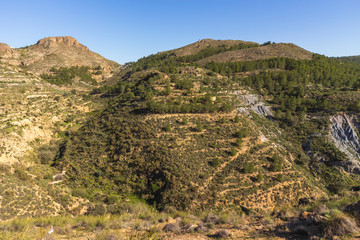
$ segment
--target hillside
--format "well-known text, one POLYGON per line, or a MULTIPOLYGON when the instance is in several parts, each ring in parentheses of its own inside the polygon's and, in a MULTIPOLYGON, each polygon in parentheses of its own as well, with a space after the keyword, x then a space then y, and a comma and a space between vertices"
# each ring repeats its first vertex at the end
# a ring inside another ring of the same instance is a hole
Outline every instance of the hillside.
MULTIPOLYGON (((110 239, 128 234, 124 239, 207 239, 227 237, 232 233, 233 238, 278 239, 326 238, 335 236, 358 235, 356 212, 349 213, 352 203, 360 200, 357 190, 360 183, 360 138, 359 131, 360 91, 360 68, 358 64, 311 53, 293 44, 256 43, 240 41, 206 39, 181 48, 148 56, 128 65, 108 76, 93 65, 57 67, 39 77, 22 67, 10 65, 8 56, 1 65, 3 100, 3 148, 5 152, 2 169, 7 195, 1 199, 1 207, 9 203, 15 195, 19 200, 11 202, 11 208, 1 208, 6 214, 3 220, 26 215, 40 217, 54 210, 54 215, 69 215, 74 218, 35 219, 21 224, 28 226, 16 231, 19 222, 4 223, 2 230, 36 235, 37 226, 57 226, 56 236, 102 239, 106 237, 110 239), (23 207, 24 195, 16 193, 21 188, 25 192, 39 192, 31 199, 35 206, 30 210, 23 207), (95 81, 98 72, 106 81, 95 81), (43 206, 50 201, 48 210, 43 206)), ((83 52, 87 49, 73 41, 61 39, 57 42, 39 41, 37 48, 48 48, 52 44, 65 46, 73 52, 73 44, 83 52)), ((16 55, 16 50, 0 45, 3 56, 16 55)))
MULTIPOLYGON (((4 193, 0 199, 1 212, 0 219, 7 220, 15 217, 56 216, 62 214, 77 214, 87 208, 84 204, 89 201, 71 195, 66 185, 60 183, 64 180, 58 181, 58 177, 63 180, 64 176, 58 176, 62 172, 50 167, 52 160, 56 155, 62 136, 67 131, 75 131, 86 118, 89 113, 102 105, 101 100, 87 95, 95 86, 83 82, 81 78, 72 79, 72 83, 62 86, 51 84, 38 76, 38 69, 29 71, 23 66, 18 66, 18 60, 12 62, 18 55, 19 49, 13 49, 2 43, 0 49, 1 54, 0 65, 0 152, 0 170, 2 186, 0 190, 4 193)), ((55 64, 81 64, 73 54, 73 49, 68 50, 65 48, 74 48, 68 43, 52 43, 56 44, 63 44, 63 59, 52 62, 51 66, 55 64), (75 58, 74 62, 69 61, 75 58)), ((35 54, 35 50, 31 49, 27 57, 28 61, 38 64, 42 61, 47 61, 35 54)), ((104 79, 109 75, 102 72, 96 75, 85 66, 84 70, 90 77, 104 79)), ((39 41, 37 48, 45 48, 44 41, 39 41)), ((82 46, 83 51, 88 51, 86 47, 82 46)), ((48 48, 59 48, 57 45, 48 48)), ((69 68, 63 68, 65 72, 69 68)), ((106 63, 106 59, 101 60, 106 63)))
POLYGON ((291 58, 292 59, 301 60, 305 59, 308 60, 312 58, 313 53, 305 50, 293 44, 288 44, 280 43, 278 44, 272 44, 264 46, 261 46, 253 48, 229 51, 217 54, 198 61, 199 64, 204 65, 210 62, 227 62, 250 61, 254 61, 262 59, 267 59, 277 57, 291 58))
POLYGON ((257 46, 258 44, 253 42, 237 40, 219 40, 207 39, 203 39, 193 43, 173 50, 162 52, 160 53, 167 53, 174 54, 177 56, 186 56, 195 54, 201 51, 202 50, 209 48, 217 48, 226 46, 227 47, 232 47, 241 44, 249 44, 257 46))
POLYGON ((72 187, 82 192, 84 198, 101 200, 106 204, 110 196, 118 196, 121 200, 136 196, 161 210, 170 206, 187 211, 201 211, 274 212, 284 206, 295 207, 301 199, 325 199, 335 194, 345 194, 360 183, 357 160, 357 122, 356 113, 360 95, 357 91, 360 69, 357 65, 347 64, 308 52, 292 44, 268 44, 264 46, 233 45, 243 49, 234 50, 225 46, 206 48, 185 56, 179 56, 166 52, 144 58, 133 64, 122 74, 118 75, 118 82, 115 86, 98 89, 97 93, 110 98, 111 105, 95 115, 80 129, 66 140, 60 157, 55 160, 55 166, 60 170, 66 170, 70 177, 72 187), (251 58, 230 59, 228 55, 240 56, 243 51, 251 53, 251 58), (219 62, 212 61, 202 68, 197 64, 221 56, 219 62), (352 120, 343 120, 339 111, 346 111, 352 120))
MULTIPOLYGON (((102 185, 125 197, 132 192, 161 208, 170 205, 187 210, 212 209, 227 209, 232 208, 241 211, 242 207, 257 210, 272 210, 281 204, 275 200, 282 197, 282 204, 295 204, 299 198, 315 196, 323 191, 313 187, 312 177, 304 177, 301 170, 296 165, 286 149, 287 140, 274 144, 282 137, 275 132, 262 133, 263 124, 267 124, 270 129, 273 125, 269 120, 259 123, 236 111, 226 101, 249 96, 249 92, 240 87, 234 88, 226 94, 216 94, 216 100, 211 102, 211 88, 203 89, 195 86, 201 86, 202 76, 192 79, 195 88, 191 88, 191 95, 185 93, 189 90, 176 88, 176 83, 167 84, 168 76, 157 72, 138 72, 142 77, 128 83, 127 95, 120 95, 116 102, 90 120, 88 124, 68 139, 62 159, 56 160, 60 168, 67 171, 72 178, 76 179, 75 188, 82 188, 87 184, 87 194, 94 192, 93 188, 103 189, 102 185), (145 95, 151 91, 155 95, 149 100, 145 95), (256 181, 258 174, 263 175, 263 180, 256 181), (287 192, 287 197, 283 196, 283 191, 287 192), (167 97, 165 91, 171 92, 167 97), (83 165, 83 161, 91 164, 83 165), (136 93, 132 98, 130 93, 136 93), (138 89, 144 89, 140 93, 138 89)), ((179 83, 188 75, 178 75, 179 83)), ((199 75, 205 72, 194 69, 199 75)), ((215 81, 214 77, 209 81, 215 81)))
POLYGON ((27 71, 38 74, 49 72, 51 68, 56 67, 54 68, 77 66, 85 66, 94 67, 101 66, 102 69, 107 77, 121 65, 106 59, 100 55, 91 51, 85 46, 81 44, 75 39, 72 37, 49 37, 40 40, 35 44, 27 47, 15 49, 10 48, 7 44, 0 44, 0 57, 2 57, 2 61, 22 68, 27 71))

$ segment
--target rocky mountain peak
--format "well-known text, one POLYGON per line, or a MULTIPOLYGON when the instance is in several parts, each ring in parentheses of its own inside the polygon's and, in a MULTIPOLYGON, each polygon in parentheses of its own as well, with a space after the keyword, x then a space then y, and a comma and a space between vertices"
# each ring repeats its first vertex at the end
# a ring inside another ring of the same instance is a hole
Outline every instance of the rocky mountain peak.
POLYGON ((42 39, 37 42, 37 45, 40 46, 47 48, 51 48, 56 47, 60 45, 63 45, 67 47, 72 47, 79 48, 86 51, 89 51, 89 49, 85 46, 81 44, 74 38, 70 36, 61 36, 59 37, 49 37, 42 39))
POLYGON ((8 45, 4 43, 0 43, 0 57, 6 57, 4 58, 11 57, 13 53, 13 49, 8 45))

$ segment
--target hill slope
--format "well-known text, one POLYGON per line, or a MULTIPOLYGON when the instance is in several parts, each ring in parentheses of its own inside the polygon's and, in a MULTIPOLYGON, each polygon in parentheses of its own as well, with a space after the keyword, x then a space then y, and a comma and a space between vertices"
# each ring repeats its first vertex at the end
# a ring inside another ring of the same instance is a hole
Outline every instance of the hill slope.
POLYGON ((81 44, 75 39, 72 37, 49 37, 40 40, 35 44, 24 48, 14 49, 5 44, 0 44, 0 57, 2 57, 2 61, 14 65, 22 67, 25 70, 36 74, 40 74, 45 72, 49 72, 51 68, 55 67, 55 68, 75 66, 85 66, 94 67, 101 66, 104 72, 108 76, 113 71, 121 65, 106 59, 100 55, 91 51, 85 46, 81 44))
POLYGON ((87 124, 67 140, 60 158, 55 161, 59 169, 68 171, 73 180, 73 187, 82 189, 90 195, 95 191, 100 191, 105 202, 108 194, 117 194, 125 198, 133 194, 161 208, 169 205, 182 209, 236 209, 273 210, 285 202, 289 205, 295 205, 300 198, 325 196, 330 192, 339 192, 357 184, 360 177, 350 172, 343 175, 342 171, 351 163, 328 137, 329 112, 352 106, 336 105, 343 98, 336 86, 356 87, 356 77, 359 73, 358 67, 315 55, 292 44, 271 44, 264 46, 247 46, 243 49, 232 51, 230 47, 218 46, 209 51, 203 49, 191 55, 180 56, 164 53, 144 58, 133 64, 118 79, 117 85, 98 90, 106 96, 113 96, 111 105, 90 119, 87 124), (199 58, 214 52, 210 59, 226 55, 205 68, 198 67, 199 58), (234 63, 228 55, 240 56, 245 51, 255 59, 242 58, 234 63), (322 93, 313 88, 314 83, 321 84, 325 88, 322 93), (334 91, 336 99, 329 99, 328 91, 334 91), (258 93, 252 96, 251 89, 258 93), (320 133, 321 137, 311 137, 320 133), (267 98, 268 103, 262 101, 267 98), (316 182, 315 177, 321 179, 316 182))
MULTIPOLYGON (((92 52, 72 38, 66 37, 60 38, 49 38, 41 40, 35 45, 21 49, 13 49, 5 44, 0 44, 0 105, 0 172, 2 184, 1 191, 5 193, 0 199, 1 213, 0 220, 7 220, 15 217, 34 216, 53 216, 63 214, 77 214, 87 208, 84 204, 89 201, 72 196, 63 180, 66 179, 66 175, 62 175, 62 180, 52 178, 61 172, 49 166, 58 151, 59 144, 66 131, 75 131, 87 117, 90 112, 101 106, 101 99, 87 95, 94 87, 77 77, 73 79, 72 83, 65 86, 54 85, 40 78, 37 74, 56 66, 67 66, 83 64, 93 64, 97 67, 100 63, 103 67, 119 66, 92 52), (27 61, 28 66, 22 65, 18 66, 20 61, 27 61), (28 67, 32 71, 27 71, 28 67)), ((106 79, 110 72, 96 70, 97 75, 91 74, 95 71, 84 67, 82 72, 87 76, 96 77, 100 79, 106 79)), ((72 68, 62 68, 65 72, 72 68)))
POLYGON ((196 42, 177 49, 161 52, 162 53, 172 53, 176 55, 177 56, 185 56, 192 55, 198 53, 202 50, 209 48, 217 48, 225 46, 226 47, 230 47, 235 46, 241 44, 255 45, 259 45, 259 44, 252 42, 237 40, 219 40, 207 39, 203 39, 196 42))
POLYGON ((246 49, 243 49, 232 51, 223 52, 198 61, 198 63, 204 65, 209 62, 227 62, 248 61, 255 61, 257 60, 278 57, 290 58, 300 60, 304 59, 308 60, 312 58, 313 53, 305 50, 293 44, 288 44, 281 43, 277 44, 273 44, 246 49))
MULTIPOLYGON (((51 207, 44 212, 26 209, 31 215, 49 214, 52 209, 58 214, 118 214, 124 212, 135 211, 129 207, 129 202, 145 203, 187 219, 180 220, 184 232, 192 227, 195 217, 186 217, 180 210, 190 211, 191 214, 212 211, 255 216, 250 224, 267 239, 275 234, 283 236, 279 229, 295 229, 302 220, 311 225, 312 230, 315 221, 320 230, 316 234, 304 227, 298 233, 321 237, 340 215, 339 210, 332 212, 321 205, 343 207, 349 201, 360 198, 353 192, 360 184, 359 168, 360 139, 359 134, 360 88, 360 65, 310 53, 292 44, 263 44, 229 41, 227 46, 219 41, 207 40, 190 46, 189 50, 176 55, 173 51, 152 55, 130 64, 112 76, 106 85, 100 86, 89 93, 72 91, 73 86, 63 85, 59 87, 45 83, 32 74, 14 66, 4 65, 4 97, 7 93, 11 97, 2 104, 8 112, 2 112, 15 118, 4 119, 4 137, 18 137, 13 142, 20 142, 28 129, 44 123, 44 129, 58 139, 31 139, 28 154, 23 154, 23 165, 2 165, 3 176, 7 176, 4 191, 9 192, 1 203, 8 204, 12 197, 19 197, 14 206, 20 206, 24 199, 23 192, 35 192, 38 187, 47 194, 39 194, 31 201, 42 210, 46 201, 53 199, 51 207), (41 109, 35 115, 23 109, 21 104, 41 109), (265 222, 285 221, 286 225, 268 227, 265 222), (291 216, 299 216, 300 211, 317 209, 313 213, 302 212, 298 220, 288 222, 291 216), (62 172, 60 181, 51 182, 53 174, 62 172), (60 115, 59 121, 52 127, 50 117, 60 115), (30 117, 36 117, 43 122, 39 124, 30 117), (29 181, 38 187, 32 188, 27 185, 29 181), (20 184, 10 184, 20 179, 20 184)), ((84 71, 91 75, 95 69, 81 68, 60 69, 51 72, 59 79, 47 75, 49 82, 67 77, 78 82, 84 71)), ((220 222, 217 217, 209 214, 204 221, 211 227, 220 222)), ((8 219, 20 214, 12 208, 7 208, 5 218, 8 219)), ((2 45, 4 56, 14 54, 13 50, 2 45)), ((152 219, 139 214, 138 217, 145 221, 152 219)), ((93 226, 104 227, 98 220, 93 226)), ((165 220, 180 225, 177 221, 165 220)), ((164 218, 154 220, 163 222, 164 218)))

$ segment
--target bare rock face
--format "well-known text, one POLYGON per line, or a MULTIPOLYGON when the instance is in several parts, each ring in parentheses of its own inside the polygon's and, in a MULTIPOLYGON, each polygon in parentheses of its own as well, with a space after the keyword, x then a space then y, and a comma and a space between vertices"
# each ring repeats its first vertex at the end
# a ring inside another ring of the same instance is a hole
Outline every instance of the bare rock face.
POLYGON ((0 57, 8 58, 12 56, 13 54, 13 49, 8 45, 4 43, 0 43, 0 57))
POLYGON ((272 117, 273 115, 270 106, 266 106, 264 102, 262 97, 259 95, 253 94, 249 94, 241 95, 237 93, 239 95, 239 99, 242 104, 242 106, 238 108, 238 111, 247 115, 249 115, 249 110, 251 110, 258 114, 258 115, 268 117, 272 117))
POLYGON ((331 130, 330 135, 334 143, 339 149, 340 151, 344 152, 347 156, 349 160, 341 163, 341 164, 345 171, 352 173, 360 173, 360 164, 359 160, 360 156, 360 140, 357 134, 356 126, 356 122, 354 116, 350 116, 345 114, 340 114, 334 116, 330 118, 331 124, 331 130))
POLYGON ((68 36, 63 36, 59 37, 50 37, 42 39, 37 42, 37 45, 46 48, 52 48, 56 47, 60 45, 63 45, 67 47, 72 47, 81 49, 85 51, 89 51, 89 49, 85 46, 79 43, 75 38, 68 36))

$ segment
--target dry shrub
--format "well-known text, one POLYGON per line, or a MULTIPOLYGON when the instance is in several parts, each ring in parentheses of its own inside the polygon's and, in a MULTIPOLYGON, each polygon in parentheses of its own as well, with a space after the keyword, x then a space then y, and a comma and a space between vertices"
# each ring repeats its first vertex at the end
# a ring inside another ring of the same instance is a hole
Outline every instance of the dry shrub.
POLYGON ((360 201, 357 202, 349 205, 345 208, 345 211, 349 213, 356 218, 357 221, 360 222, 360 201))
POLYGON ((108 231, 103 231, 97 234, 96 235, 95 239, 98 240, 118 240, 118 239, 115 234, 112 233, 108 231))
POLYGON ((331 238, 335 236, 340 236, 351 235, 355 233, 359 232, 359 228, 355 220, 352 218, 348 216, 341 214, 340 214, 329 221, 325 229, 324 233, 326 237, 331 238))

